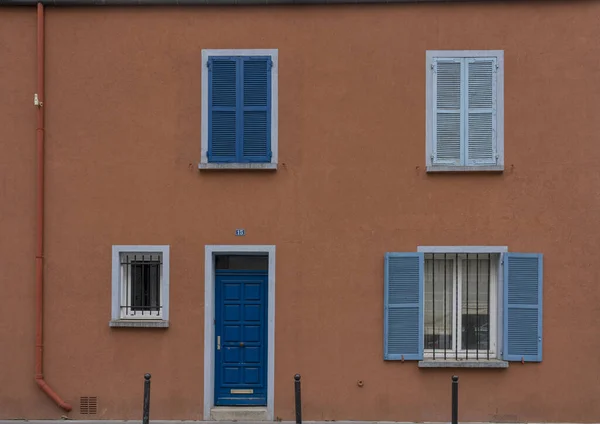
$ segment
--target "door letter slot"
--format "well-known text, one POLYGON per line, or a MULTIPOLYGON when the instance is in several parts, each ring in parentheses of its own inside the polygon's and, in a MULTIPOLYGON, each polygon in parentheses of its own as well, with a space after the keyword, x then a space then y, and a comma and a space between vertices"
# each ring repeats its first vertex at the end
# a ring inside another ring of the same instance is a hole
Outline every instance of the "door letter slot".
POLYGON ((255 390, 251 389, 231 389, 230 392, 232 394, 253 394, 255 390))

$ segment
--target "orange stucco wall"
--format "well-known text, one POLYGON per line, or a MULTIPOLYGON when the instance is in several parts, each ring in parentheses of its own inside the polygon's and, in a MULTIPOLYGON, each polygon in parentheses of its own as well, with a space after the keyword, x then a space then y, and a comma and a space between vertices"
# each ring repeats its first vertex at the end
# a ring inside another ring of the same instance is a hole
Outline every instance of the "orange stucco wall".
MULTIPOLYGON (((140 419, 142 373, 153 373, 152 419, 202 419, 203 391, 204 247, 208 244, 275 244, 277 248, 275 416, 293 420, 292 375, 302 372, 305 420, 352 420, 449 421, 451 370, 421 370, 416 364, 382 361, 383 256, 386 251, 414 251, 418 245, 507 245, 511 251, 544 253, 544 361, 539 364, 512 364, 508 370, 461 370, 460 414, 463 421, 497 420, 587 422, 600 420, 599 291, 596 277, 600 174, 596 168, 600 159, 598 105, 600 97, 600 3, 574 2, 488 3, 306 7, 154 8, 47 8, 46 151, 45 366, 47 381, 77 408, 68 416, 79 419, 78 397, 99 396, 99 419, 140 419), (426 175, 425 171, 425 51, 429 49, 501 49, 505 51, 505 172, 501 174, 426 175), (201 53, 204 48, 279 48, 279 169, 275 172, 199 172, 201 53), (166 330, 109 329, 112 244, 169 244, 171 248, 171 327, 166 330), (233 236, 235 228, 246 228, 245 239, 233 236)), ((1 8, 0 13, 0 348, 0 418, 58 418, 62 413, 34 384, 35 42, 35 8, 1 8)))

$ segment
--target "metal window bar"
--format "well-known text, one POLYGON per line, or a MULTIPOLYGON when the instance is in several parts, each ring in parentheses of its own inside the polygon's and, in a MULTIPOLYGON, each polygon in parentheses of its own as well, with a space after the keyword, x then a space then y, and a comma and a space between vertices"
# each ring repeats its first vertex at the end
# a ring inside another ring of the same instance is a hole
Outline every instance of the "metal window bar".
MULTIPOLYGON (((125 307, 125 315, 128 316, 130 311, 129 312, 130 299, 131 295, 130 292, 129 287, 130 286, 126 285, 126 281, 122 281, 122 284, 124 284, 126 298, 125 307)), ((126 264, 125 272, 124 274, 122 273, 124 280, 125 278, 128 282, 129 277, 127 276, 131 275, 131 268, 129 258, 126 254, 125 256, 126 264)))
POLYGON ((432 319, 433 347, 433 359, 435 359, 435 348, 437 343, 435 331, 436 324, 435 307, 435 300, 436 302, 435 293, 435 269, 436 265, 435 260, 435 254, 432 261, 432 319))
POLYGON ((458 288, 459 282, 458 273, 459 269, 458 254, 455 257, 455 263, 456 275, 455 284, 453 285, 456 295, 455 299, 456 303, 454 311, 455 311, 455 315, 454 319, 456 324, 454 331, 453 338, 453 342, 455 353, 455 359, 458 360, 458 353, 459 349, 458 340, 458 328, 460 320, 460 316, 455 316, 458 314, 459 298, 458 300, 459 292, 458 288))
POLYGON ((477 274, 476 291, 476 329, 477 327, 476 335, 476 342, 477 346, 476 353, 476 359, 479 359, 479 327, 480 329, 479 320, 479 254, 477 254, 476 257, 476 270, 477 274))
POLYGON ((465 347, 466 355, 466 359, 468 359, 469 342, 468 338, 469 334, 469 323, 470 325, 469 318, 469 275, 469 256, 467 253, 466 258, 466 307, 467 311, 466 328, 466 342, 465 347))
POLYGON ((453 353, 456 360, 462 358, 489 359, 492 345, 490 336, 491 318, 491 297, 492 263, 495 257, 491 254, 474 253, 470 254, 449 254, 443 253, 443 265, 439 263, 442 256, 433 254, 426 257, 428 273, 426 277, 429 281, 428 286, 431 290, 431 306, 429 310, 425 310, 426 317, 430 318, 431 324, 426 327, 425 344, 434 360, 439 358, 448 359, 449 355, 453 353), (454 298, 451 317, 447 317, 449 313, 448 306, 449 295, 454 298), (444 273, 443 279, 436 270, 436 260, 440 266, 438 270, 444 273), (456 268, 448 274, 448 263, 456 268), (486 291, 484 299, 480 299, 484 286, 486 291), (438 309, 435 302, 443 302, 442 307, 438 309), (442 319, 438 321, 438 316, 440 312, 444 313, 442 319), (475 264, 469 263, 474 260, 475 264))
POLYGON ((122 282, 124 293, 123 303, 120 310, 124 311, 126 317, 140 317, 144 318, 159 317, 162 311, 161 293, 162 275, 162 255, 158 254, 121 254, 122 282))
POLYGON ((489 318, 489 314, 491 309, 490 303, 491 289, 491 265, 492 263, 490 255, 488 255, 488 277, 487 296, 488 314, 487 337, 487 360, 491 359, 490 358, 490 345, 491 339, 490 335, 491 321, 489 318))
POLYGON ((447 310, 446 312, 447 304, 447 256, 448 255, 444 254, 444 308, 444 359, 447 359, 447 346, 448 338, 447 334, 448 334, 446 323, 447 317, 447 310))

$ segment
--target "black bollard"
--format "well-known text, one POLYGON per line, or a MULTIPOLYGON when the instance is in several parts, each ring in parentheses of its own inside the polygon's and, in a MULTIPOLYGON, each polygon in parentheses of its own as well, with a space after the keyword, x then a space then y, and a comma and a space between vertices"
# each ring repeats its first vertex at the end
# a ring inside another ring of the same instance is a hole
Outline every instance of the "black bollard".
POLYGON ((453 376, 452 379, 452 424, 458 424, 458 383, 459 377, 457 376, 453 376))
POLYGON ((143 424, 149 424, 149 420, 150 398, 150 384, 151 374, 147 373, 144 377, 144 388, 143 411, 143 421, 142 419, 143 424))
POLYGON ((294 377, 295 383, 294 381, 295 395, 295 406, 296 424, 301 424, 302 422, 302 412, 301 407, 302 409, 301 400, 301 383, 300 381, 301 377, 298 373, 294 377))

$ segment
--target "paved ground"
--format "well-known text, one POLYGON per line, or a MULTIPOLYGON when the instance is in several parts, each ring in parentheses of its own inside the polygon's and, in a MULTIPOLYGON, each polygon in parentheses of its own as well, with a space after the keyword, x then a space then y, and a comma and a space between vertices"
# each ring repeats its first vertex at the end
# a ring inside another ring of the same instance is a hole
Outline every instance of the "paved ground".
MULTIPOLYGON (((35 424, 140 424, 142 420, 0 420, 0 424, 16 424, 20 423, 35 424)), ((160 420, 154 420, 150 419, 150 424, 260 424, 265 421, 192 421, 160 420)), ((391 421, 303 421, 303 424, 388 424, 416 424, 414 423, 403 423, 391 421)), ((278 421, 282 424, 295 424, 295 421, 278 421)), ((421 423, 424 424, 450 424, 448 423, 421 423)), ((471 424, 491 424, 489 423, 468 423, 471 424)), ((537 424, 535 423, 526 423, 529 424, 537 424)), ((272 422, 277 424, 277 421, 272 422)))
MULTIPOLYGON (((16 424, 20 423, 35 424, 141 424, 141 420, 0 420, 0 424, 16 424)), ((150 424, 259 424, 265 422, 229 421, 193 421, 183 420, 179 421, 173 420, 150 420, 150 424)), ((392 424, 417 424, 415 423, 395 422, 385 421, 303 421, 303 424, 392 424)), ((467 424, 494 424, 489 422, 471 422, 467 424)), ((280 424, 295 424, 295 421, 281 421, 280 424)), ((418 423, 421 424, 450 424, 447 422, 442 423, 418 423)), ((555 424, 578 424, 576 423, 552 423, 555 424)), ((529 424, 545 424, 543 423, 526 423, 529 424)), ((595 423, 585 423, 588 424, 600 424, 600 422, 595 423)))
MULTIPOLYGON (((13 420, 0 420, 0 424, 16 424, 20 423, 35 424, 141 424, 141 420, 54 420, 32 420, 17 419, 13 420)), ((175 420, 154 420, 150 419, 150 424, 260 424, 266 422, 256 421, 199 421, 183 420, 179 421, 175 420)), ((384 421, 303 421, 303 424, 390 424, 416 424, 414 423, 408 423, 384 421)), ((277 422, 273 421, 274 424, 295 424, 295 421, 283 421, 277 422)), ((419 423, 422 424, 450 424, 448 423, 419 423)), ((491 424, 489 423, 468 423, 471 424, 491 424)), ((537 424, 535 423, 526 423, 529 424, 537 424)), ((586 423, 593 424, 595 423, 586 423)))
MULTIPOLYGON (((0 420, 0 424, 73 424, 141 424, 141 420, 73 420, 69 419, 55 420, 39 420, 14 419, 10 420, 0 420)), ((270 422, 262 421, 223 421, 167 420, 154 420, 150 419, 150 424, 265 424, 269 423, 278 424, 295 424, 295 421, 274 421, 270 422)), ((342 420, 338 421, 334 420, 326 421, 310 421, 304 420, 302 424, 452 424, 449 422, 423 422, 419 423, 411 422, 385 421, 356 421, 342 420)), ((532 422, 526 423, 504 423, 482 422, 459 422, 459 424, 584 424, 582 423, 536 423, 532 422)), ((584 423, 587 424, 600 424, 600 422, 595 423, 584 423)))
MULTIPOLYGON (((69 419, 55 420, 39 420, 14 419, 10 420, 0 420, 0 424, 17 424, 21 423, 34 424, 141 424, 141 420, 73 420, 69 419)), ((172 420, 154 420, 150 419, 150 424, 265 424, 268 422, 262 421, 216 421, 172 420)), ((424 423, 401 422, 387 421, 350 421, 346 420, 338 421, 308 421, 304 420, 302 424, 395 424, 450 424, 449 422, 437 423, 430 422, 424 423)), ((273 421, 272 424, 295 424, 295 421, 273 421)), ((471 422, 470 424, 494 424, 492 423, 481 423, 471 422)), ((551 423, 554 424, 578 424, 576 423, 551 423)), ((547 423, 525 423, 528 424, 549 424, 547 423)), ((600 423, 585 423, 588 424, 600 424, 600 423)), ((513 424, 520 424, 518 423, 510 423, 513 424)))

